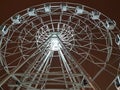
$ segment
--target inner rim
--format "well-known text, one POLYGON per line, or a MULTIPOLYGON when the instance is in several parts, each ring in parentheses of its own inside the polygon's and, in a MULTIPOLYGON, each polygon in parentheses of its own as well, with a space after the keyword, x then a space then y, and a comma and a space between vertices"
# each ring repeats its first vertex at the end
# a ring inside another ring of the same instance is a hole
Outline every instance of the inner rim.
POLYGON ((65 25, 67 24, 62 24, 56 23, 57 26, 62 26, 60 27, 55 28, 56 27, 50 28, 50 26, 46 25, 42 27, 36 32, 36 37, 35 35, 36 39, 36 43, 39 48, 39 44, 40 45, 46 41, 51 35, 52 37, 52 34, 56 34, 60 39, 63 43, 64 45, 70 47, 72 50, 72 47, 75 41, 74 40, 74 35, 75 37, 74 33, 74 29, 73 31, 72 27, 65 25), (52 29, 54 28, 55 29, 53 33, 53 30, 52 29))

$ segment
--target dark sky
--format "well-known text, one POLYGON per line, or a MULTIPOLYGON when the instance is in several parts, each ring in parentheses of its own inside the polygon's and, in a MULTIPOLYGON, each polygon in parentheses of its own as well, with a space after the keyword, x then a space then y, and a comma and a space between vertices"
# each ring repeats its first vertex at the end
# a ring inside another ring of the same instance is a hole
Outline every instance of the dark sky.
MULTIPOLYGON (((112 19, 115 19, 113 20, 117 21, 119 28, 120 26, 119 27, 120 23, 120 9, 119 11, 120 7, 120 0, 62 0, 60 1, 74 2, 83 4, 96 9, 99 11, 100 11, 112 19)), ((3 22, 12 15, 19 11, 20 11, 31 6, 39 4, 46 2, 50 2, 52 1, 56 2, 61 0, 1 0, 0 3, 0 25, 3 22)))
MULTIPOLYGON (((78 3, 94 8, 99 11, 103 13, 107 16, 116 21, 117 23, 117 25, 120 29, 120 9, 119 11, 120 7, 120 0, 62 0, 60 1, 63 2, 61 1, 67 2, 65 1, 69 2, 78 3)), ((6 20, 12 16, 14 14, 22 10, 32 6, 35 5, 42 4, 40 3, 50 2, 52 1, 57 2, 61 0, 58 0, 0 0, 0 24, 1 24, 6 20)))

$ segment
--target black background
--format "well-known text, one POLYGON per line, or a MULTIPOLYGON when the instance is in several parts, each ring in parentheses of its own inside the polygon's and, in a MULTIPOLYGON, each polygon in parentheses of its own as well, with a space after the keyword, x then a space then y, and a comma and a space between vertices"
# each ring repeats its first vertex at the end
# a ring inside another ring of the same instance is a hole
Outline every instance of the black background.
POLYGON ((47 2, 52 2, 50 1, 59 2, 57 1, 62 2, 62 1, 66 2, 73 2, 83 4, 88 6, 94 8, 103 13, 112 19, 114 19, 117 23, 118 25, 116 26, 120 27, 119 24, 120 26, 120 0, 61 0, 61 1, 59 0, 0 0, 0 24, 2 23, 11 16, 17 12, 29 7, 35 5, 47 2))
POLYGON ((0 24, 1 24, 6 20, 12 16, 14 14, 22 10, 32 6, 35 5, 37 5, 48 2, 69 2, 78 3, 94 8, 99 11, 103 13, 110 18, 116 21, 117 23, 117 25, 120 29, 120 0, 60 0, 62 1, 58 0, 0 0, 0 24))

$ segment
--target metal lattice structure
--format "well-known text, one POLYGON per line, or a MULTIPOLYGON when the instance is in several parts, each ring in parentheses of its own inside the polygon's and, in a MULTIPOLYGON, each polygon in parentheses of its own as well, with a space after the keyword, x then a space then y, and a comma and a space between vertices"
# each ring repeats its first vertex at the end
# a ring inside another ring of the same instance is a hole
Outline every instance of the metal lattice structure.
POLYGON ((120 49, 119 51, 120 43, 120 30, 116 26, 115 21, 106 16, 100 12, 92 8, 80 4, 64 2, 53 2, 51 3, 47 3, 34 6, 26 9, 17 13, 3 23, 0 28, 1 37, 0 46, 0 73, 0 83, 1 89, 7 85, 10 90, 103 90, 99 83, 100 82, 98 79, 104 73, 112 77, 105 87, 106 90, 110 90, 111 86, 112 86, 116 76, 119 75, 119 71, 120 49))

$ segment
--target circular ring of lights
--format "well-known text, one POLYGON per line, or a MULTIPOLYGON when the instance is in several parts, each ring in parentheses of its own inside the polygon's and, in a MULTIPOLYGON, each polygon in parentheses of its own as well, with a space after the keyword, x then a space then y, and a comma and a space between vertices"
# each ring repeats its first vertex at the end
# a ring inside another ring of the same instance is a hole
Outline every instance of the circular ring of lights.
MULTIPOLYGON (((94 75, 90 75, 93 80, 104 70, 109 62, 113 62, 111 58, 115 56, 120 58, 118 47, 120 44, 120 32, 116 25, 115 21, 111 20, 110 18, 106 16, 102 13, 92 8, 80 4, 65 2, 50 2, 52 3, 47 3, 34 6, 21 11, 12 16, 2 24, 0 28, 2 29, 1 34, 1 46, 0 44, 1 50, 1 56, 4 60, 5 62, 1 64, 5 67, 3 68, 8 74, 19 66, 26 60, 28 60, 34 54, 33 59, 39 52, 40 56, 44 55, 42 52, 50 50, 49 44, 47 48, 43 43, 46 43, 50 36, 54 34, 57 34, 59 38, 65 47, 70 53, 75 58, 76 58, 78 64, 80 65, 84 64, 84 62, 88 61, 94 64, 98 67, 101 68, 94 75)), ((28 66, 32 61, 31 59, 28 63, 28 66)))

